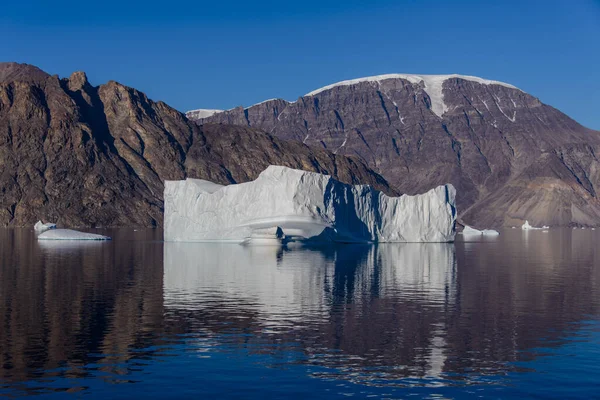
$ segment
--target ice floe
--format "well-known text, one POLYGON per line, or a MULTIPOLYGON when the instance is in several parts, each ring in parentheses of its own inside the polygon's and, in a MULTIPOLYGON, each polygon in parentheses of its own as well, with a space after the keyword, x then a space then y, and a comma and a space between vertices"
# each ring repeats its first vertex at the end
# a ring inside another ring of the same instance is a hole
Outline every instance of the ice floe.
POLYGON ((465 236, 471 235, 472 236, 478 235, 495 236, 499 235, 499 231, 489 229, 481 230, 476 229, 466 225, 461 233, 465 236))
POLYGON ((69 229, 52 229, 46 231, 42 233, 38 236, 38 240, 111 240, 110 237, 97 234, 87 233, 69 229))

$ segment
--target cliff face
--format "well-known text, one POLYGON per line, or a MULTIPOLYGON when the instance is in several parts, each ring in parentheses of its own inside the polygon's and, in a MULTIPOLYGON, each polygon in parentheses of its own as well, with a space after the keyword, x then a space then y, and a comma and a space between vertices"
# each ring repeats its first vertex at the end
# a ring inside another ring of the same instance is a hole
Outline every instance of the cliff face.
POLYGON ((343 182, 372 184, 381 190, 392 192, 384 179, 369 169, 361 160, 335 155, 325 150, 315 150, 298 143, 288 143, 254 129, 218 125, 199 127, 182 114, 163 103, 150 100, 143 93, 115 82, 95 87, 90 85, 84 73, 78 71, 66 80, 51 76, 32 66, 9 63, 0 66, 0 224, 12 226, 30 225, 39 219, 56 222, 64 226, 153 226, 162 224, 163 180, 176 180, 188 177, 212 180, 223 184, 252 180, 271 163, 331 174, 343 182))
POLYGON ((558 110, 542 103, 536 98, 510 85, 472 77, 454 76, 433 77, 408 75, 391 75, 344 82, 317 90, 291 103, 280 99, 263 102, 245 109, 238 108, 199 119, 199 123, 225 123, 259 128, 281 138, 299 140, 309 145, 320 146, 337 154, 355 155, 381 174, 400 192, 412 194, 421 193, 440 184, 451 183, 456 186, 459 215, 463 222, 480 227, 516 225, 527 219, 534 224, 557 225, 600 225, 600 201, 596 193, 600 187, 600 164, 596 156, 600 150, 600 133, 583 127, 558 110))

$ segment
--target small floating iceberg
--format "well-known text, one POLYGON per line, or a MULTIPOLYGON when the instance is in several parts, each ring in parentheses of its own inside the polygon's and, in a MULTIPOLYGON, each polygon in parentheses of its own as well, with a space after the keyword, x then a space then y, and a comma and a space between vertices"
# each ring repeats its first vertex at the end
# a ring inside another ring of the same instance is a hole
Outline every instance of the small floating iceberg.
POLYGON ((488 236, 495 236, 499 235, 499 231, 489 229, 481 230, 476 229, 466 225, 461 233, 465 236, 483 235, 488 236))
POLYGON ((56 229, 56 224, 52 223, 43 223, 40 219, 34 226, 34 231, 39 234, 52 229, 56 229))
POLYGON ((524 224, 521 226, 522 230, 538 230, 549 229, 549 226, 537 227, 532 226, 528 223, 527 219, 524 224))
POLYGON ((111 240, 110 237, 97 234, 87 233, 69 229, 51 229, 42 233, 38 236, 38 240, 111 240))

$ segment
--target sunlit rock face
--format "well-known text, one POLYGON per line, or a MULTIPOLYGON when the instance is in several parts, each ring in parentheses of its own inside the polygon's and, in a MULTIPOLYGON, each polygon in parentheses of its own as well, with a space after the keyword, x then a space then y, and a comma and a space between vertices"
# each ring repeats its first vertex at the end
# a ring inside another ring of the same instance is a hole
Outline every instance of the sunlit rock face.
POLYGON ((357 243, 376 242, 450 242, 454 240, 456 212, 455 207, 455 191, 452 185, 439 186, 422 195, 412 196, 389 197, 367 185, 349 185, 341 183, 330 176, 277 166, 269 166, 255 181, 236 185, 224 186, 201 180, 169 181, 165 182, 165 241, 221 241, 250 242, 327 241, 357 243))

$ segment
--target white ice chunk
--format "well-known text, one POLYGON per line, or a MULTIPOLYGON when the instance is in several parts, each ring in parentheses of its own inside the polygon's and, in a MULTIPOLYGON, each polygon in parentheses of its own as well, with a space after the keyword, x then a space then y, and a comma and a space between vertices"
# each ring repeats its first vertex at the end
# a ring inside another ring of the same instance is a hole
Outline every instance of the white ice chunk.
POLYGON ((476 229, 466 225, 461 233, 461 234, 466 235, 481 235, 482 233, 482 231, 476 229))
POLYGON ((389 197, 367 185, 349 185, 338 182, 330 176, 278 166, 269 166, 255 181, 221 187, 203 180, 165 181, 165 241, 215 241, 252 242, 255 238, 262 242, 270 242, 281 237, 280 241, 391 242, 450 242, 454 240, 456 212, 455 205, 455 188, 451 185, 440 186, 422 195, 412 196, 389 197), (206 190, 209 185, 213 185, 218 190, 206 190))
POLYGON ((549 229, 549 226, 537 227, 532 226, 528 223, 527 219, 526 222, 521 226, 522 230, 538 230, 549 229))
POLYGON ((483 236, 484 235, 491 236, 495 236, 499 235, 499 233, 498 231, 489 229, 486 229, 482 231, 483 236))
POLYGON ((39 234, 52 229, 56 229, 56 224, 52 223, 43 223, 40 219, 34 226, 34 231, 39 234))
POLYGON ((466 225, 461 233, 466 236, 480 235, 493 236, 499 235, 499 231, 489 229, 481 230, 476 229, 466 225))
POLYGON ((89 233, 68 229, 53 229, 42 233, 38 236, 38 240, 109 240, 112 238, 102 235, 89 233))

